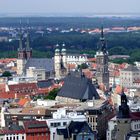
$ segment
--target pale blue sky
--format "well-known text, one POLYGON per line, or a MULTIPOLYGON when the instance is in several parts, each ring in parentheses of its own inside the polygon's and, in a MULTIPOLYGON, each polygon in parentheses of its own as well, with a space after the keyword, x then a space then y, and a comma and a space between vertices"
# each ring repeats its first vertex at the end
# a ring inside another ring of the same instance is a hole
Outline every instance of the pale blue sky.
POLYGON ((0 0, 0 13, 140 13, 140 0, 0 0))

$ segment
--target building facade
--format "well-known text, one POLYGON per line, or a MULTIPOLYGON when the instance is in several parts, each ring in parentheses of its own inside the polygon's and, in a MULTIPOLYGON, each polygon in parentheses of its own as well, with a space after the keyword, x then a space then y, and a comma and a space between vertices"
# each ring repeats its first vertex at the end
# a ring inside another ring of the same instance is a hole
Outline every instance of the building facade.
POLYGON ((70 67, 69 69, 69 65, 73 64, 73 66, 74 64, 77 68, 79 64, 80 65, 84 63, 87 63, 88 61, 87 57, 86 55, 72 54, 67 54, 66 49, 63 48, 61 51, 58 49, 55 50, 54 63, 55 71, 55 75, 56 79, 60 79, 67 75, 67 72, 68 74, 70 67))
POLYGON ((136 66, 130 65, 126 68, 121 70, 120 73, 120 83, 123 87, 130 88, 139 88, 140 86, 140 71, 136 66))

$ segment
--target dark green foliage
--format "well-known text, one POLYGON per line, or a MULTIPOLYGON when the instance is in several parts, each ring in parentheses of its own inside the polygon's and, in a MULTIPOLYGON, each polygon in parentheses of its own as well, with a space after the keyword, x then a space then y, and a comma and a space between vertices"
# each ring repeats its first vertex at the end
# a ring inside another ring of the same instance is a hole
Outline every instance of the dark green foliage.
POLYGON ((56 97, 59 90, 60 89, 55 89, 51 91, 50 91, 46 97, 44 97, 44 99, 55 100, 56 97))
MULTIPOLYGON (((94 56, 97 49, 97 44, 99 40, 100 35, 99 34, 95 35, 90 35, 87 33, 82 33, 73 31, 68 33, 61 33, 60 30, 64 29, 65 30, 72 28, 75 29, 79 28, 80 30, 85 29, 101 28, 101 24, 103 21, 104 27, 119 27, 140 26, 140 18, 131 19, 125 18, 99 18, 73 17, 68 18, 60 17, 62 18, 56 17, 58 18, 52 17, 47 18, 43 17, 35 17, 31 18, 29 17, 30 22, 30 26, 35 27, 42 27, 44 33, 43 37, 41 34, 36 34, 36 29, 31 29, 30 33, 31 35, 31 46, 33 49, 33 57, 52 57, 54 56, 54 52, 55 46, 57 43, 61 44, 65 42, 67 50, 72 52, 73 53, 81 53, 81 54, 85 53, 92 57, 94 56), (56 27, 60 29, 58 32, 57 30, 50 33, 45 29, 48 27, 52 27, 54 30, 56 27)), ((107 46, 110 55, 121 54, 130 55, 132 59, 127 59, 130 63, 134 61, 140 61, 140 54, 139 56, 140 48, 140 32, 138 31, 136 32, 115 33, 111 33, 105 34, 105 36, 107 40, 107 46)), ((0 42, 0 58, 13 57, 17 57, 16 50, 17 52, 18 44, 18 40, 14 40, 16 41, 8 42, 0 42)), ((21 18, 0 18, 0 26, 20 27, 19 26, 19 22, 21 18)), ((22 27, 23 27, 27 26, 27 18, 22 18, 22 27)), ((62 46, 59 47, 62 48, 62 46)))
POLYGON ((2 77, 8 77, 12 76, 10 72, 9 71, 5 71, 4 73, 3 71, 2 77))
POLYGON ((79 70, 80 69, 84 69, 88 68, 88 65, 86 63, 82 63, 84 64, 78 65, 79 70))

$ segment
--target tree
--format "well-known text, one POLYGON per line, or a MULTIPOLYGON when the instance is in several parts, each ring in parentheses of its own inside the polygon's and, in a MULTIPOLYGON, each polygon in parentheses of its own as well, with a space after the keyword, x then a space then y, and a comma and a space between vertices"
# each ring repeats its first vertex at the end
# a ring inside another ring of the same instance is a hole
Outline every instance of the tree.
POLYGON ((3 71, 2 77, 8 77, 12 76, 10 72, 9 71, 5 71, 4 73, 3 71))
POLYGON ((49 92, 48 96, 44 97, 44 99, 55 100, 56 97, 59 90, 60 89, 53 89, 53 90, 49 92))
POLYGON ((84 64, 78 65, 79 70, 80 69, 84 69, 88 68, 88 65, 86 63, 82 63, 84 64))

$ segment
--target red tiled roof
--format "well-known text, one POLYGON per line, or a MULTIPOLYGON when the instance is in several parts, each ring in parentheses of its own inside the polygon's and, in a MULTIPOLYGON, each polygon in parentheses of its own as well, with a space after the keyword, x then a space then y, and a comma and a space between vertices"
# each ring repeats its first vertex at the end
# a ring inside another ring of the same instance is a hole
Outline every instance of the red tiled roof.
POLYGON ((68 68, 71 69, 75 69, 76 68, 76 64, 68 64, 68 68))
POLYGON ((131 119, 134 120, 140 120, 140 112, 131 112, 130 115, 131 119))
POLYGON ((20 106, 24 106, 26 103, 30 101, 30 99, 28 98, 21 98, 18 103, 20 106))
POLYGON ((6 135, 13 134, 24 134, 25 132, 25 130, 8 130, 2 129, 4 130, 0 130, 0 134, 5 134, 3 135, 8 134, 6 135))
POLYGON ((96 63, 92 63, 91 66, 92 68, 96 69, 97 65, 96 63))
POLYGON ((9 89, 9 91, 15 91, 13 92, 22 91, 24 92, 24 91, 28 92, 28 90, 38 90, 37 84, 35 83, 21 83, 13 85, 8 85, 9 89))
POLYGON ((96 58, 88 58, 88 61, 91 62, 96 62, 96 58))
POLYGON ((7 58, 5 59, 0 59, 0 63, 9 63, 13 61, 16 61, 16 58, 7 58))

